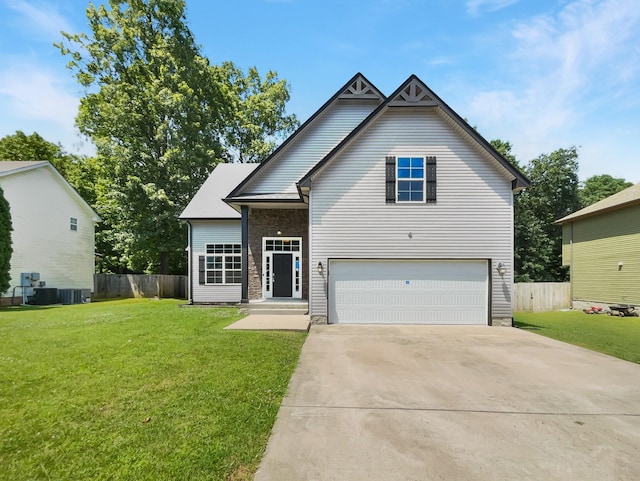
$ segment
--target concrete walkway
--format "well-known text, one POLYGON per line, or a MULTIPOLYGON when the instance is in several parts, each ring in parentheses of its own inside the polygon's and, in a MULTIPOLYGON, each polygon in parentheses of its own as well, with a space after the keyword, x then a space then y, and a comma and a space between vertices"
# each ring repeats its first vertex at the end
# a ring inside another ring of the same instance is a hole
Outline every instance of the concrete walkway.
POLYGON ((278 315, 256 314, 252 314, 224 328, 227 330, 270 330, 297 331, 308 332, 310 324, 310 319, 308 315, 294 315, 288 314, 278 315))
POLYGON ((512 328, 445 326, 313 326, 302 350, 300 362, 290 382, 289 391, 280 410, 255 481, 332 480, 462 480, 503 481, 507 480, 566 481, 640 480, 640 366, 512 328))

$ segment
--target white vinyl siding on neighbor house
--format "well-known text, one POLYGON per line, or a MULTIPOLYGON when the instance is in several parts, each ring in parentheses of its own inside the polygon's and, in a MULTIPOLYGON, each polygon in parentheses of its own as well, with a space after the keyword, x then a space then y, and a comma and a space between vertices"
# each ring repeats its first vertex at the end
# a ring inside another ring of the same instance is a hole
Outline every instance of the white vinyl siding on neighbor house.
POLYGON ((192 229, 191 238, 192 246, 192 259, 190 272, 192 291, 190 298, 196 303, 208 303, 241 302, 241 284, 199 284, 199 256, 207 256, 207 244, 241 244, 241 227, 240 220, 199 220, 191 221, 192 229))
POLYGON ((285 148, 277 158, 273 158, 255 182, 251 182, 244 188, 245 192, 257 194, 274 193, 297 193, 296 182, 345 137, 369 114, 379 105, 380 101, 366 100, 338 100, 334 105, 328 108, 309 126, 308 130, 297 137, 291 145, 285 148))
MULTIPOLYGON (((20 285, 20 272, 39 272, 41 281, 45 281, 47 287, 58 288, 89 289, 93 292, 93 280, 95 260, 94 235, 94 214, 86 204, 58 176, 48 165, 0 177, 0 184, 10 205, 13 230, 12 235, 13 253, 11 259, 11 289, 1 296, 10 297, 12 287, 20 285), (76 219, 74 231, 71 219, 76 219)), ((20 295, 21 291, 17 289, 15 294, 20 295)))
MULTIPOLYGON (((310 265, 315 266, 321 261, 326 267, 329 259, 488 259, 491 263, 491 319, 512 318, 511 290, 512 286, 513 219, 511 182, 507 174, 460 129, 456 128, 435 109, 414 107, 389 109, 334 159, 314 178, 310 194, 309 229, 312 248, 310 265), (418 155, 437 157, 437 202, 421 204, 403 203, 386 204, 385 199, 385 156, 408 157, 418 155), (497 275, 496 266, 501 261, 508 269, 504 277, 497 275)), ((311 268, 310 315, 327 315, 326 274, 324 280, 311 268)))

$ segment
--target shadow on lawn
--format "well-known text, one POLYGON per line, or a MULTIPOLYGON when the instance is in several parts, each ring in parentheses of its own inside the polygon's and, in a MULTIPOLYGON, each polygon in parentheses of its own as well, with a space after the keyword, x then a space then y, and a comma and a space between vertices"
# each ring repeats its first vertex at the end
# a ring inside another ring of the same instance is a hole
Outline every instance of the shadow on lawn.
POLYGON ((514 320, 514 326, 521 329, 528 330, 541 330, 542 326, 531 324, 520 321, 514 320))
POLYGON ((0 312, 5 312, 28 311, 36 311, 52 309, 58 307, 62 306, 62 304, 57 304, 55 305, 48 305, 44 306, 32 305, 18 305, 10 306, 12 305, 4 306, 0 306, 0 312))

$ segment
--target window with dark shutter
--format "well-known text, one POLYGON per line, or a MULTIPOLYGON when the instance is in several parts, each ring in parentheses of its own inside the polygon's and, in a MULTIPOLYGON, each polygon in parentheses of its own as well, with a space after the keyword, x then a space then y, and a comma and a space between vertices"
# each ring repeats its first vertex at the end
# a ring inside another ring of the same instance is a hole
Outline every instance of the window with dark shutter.
POLYGON ((204 286, 205 282, 205 256, 199 256, 199 284, 204 286))
POLYGON ((394 156, 386 156, 386 203, 396 203, 396 160, 394 156))
POLYGON ((436 156, 425 156, 426 164, 426 202, 436 202, 436 156))

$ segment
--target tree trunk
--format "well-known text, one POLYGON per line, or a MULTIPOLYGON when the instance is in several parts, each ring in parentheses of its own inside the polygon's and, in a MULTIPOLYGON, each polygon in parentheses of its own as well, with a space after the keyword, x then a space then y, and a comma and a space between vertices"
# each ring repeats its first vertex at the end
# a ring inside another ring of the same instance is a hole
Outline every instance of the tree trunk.
POLYGON ((167 275, 169 274, 169 252, 167 251, 161 251, 160 254, 160 274, 167 275))

